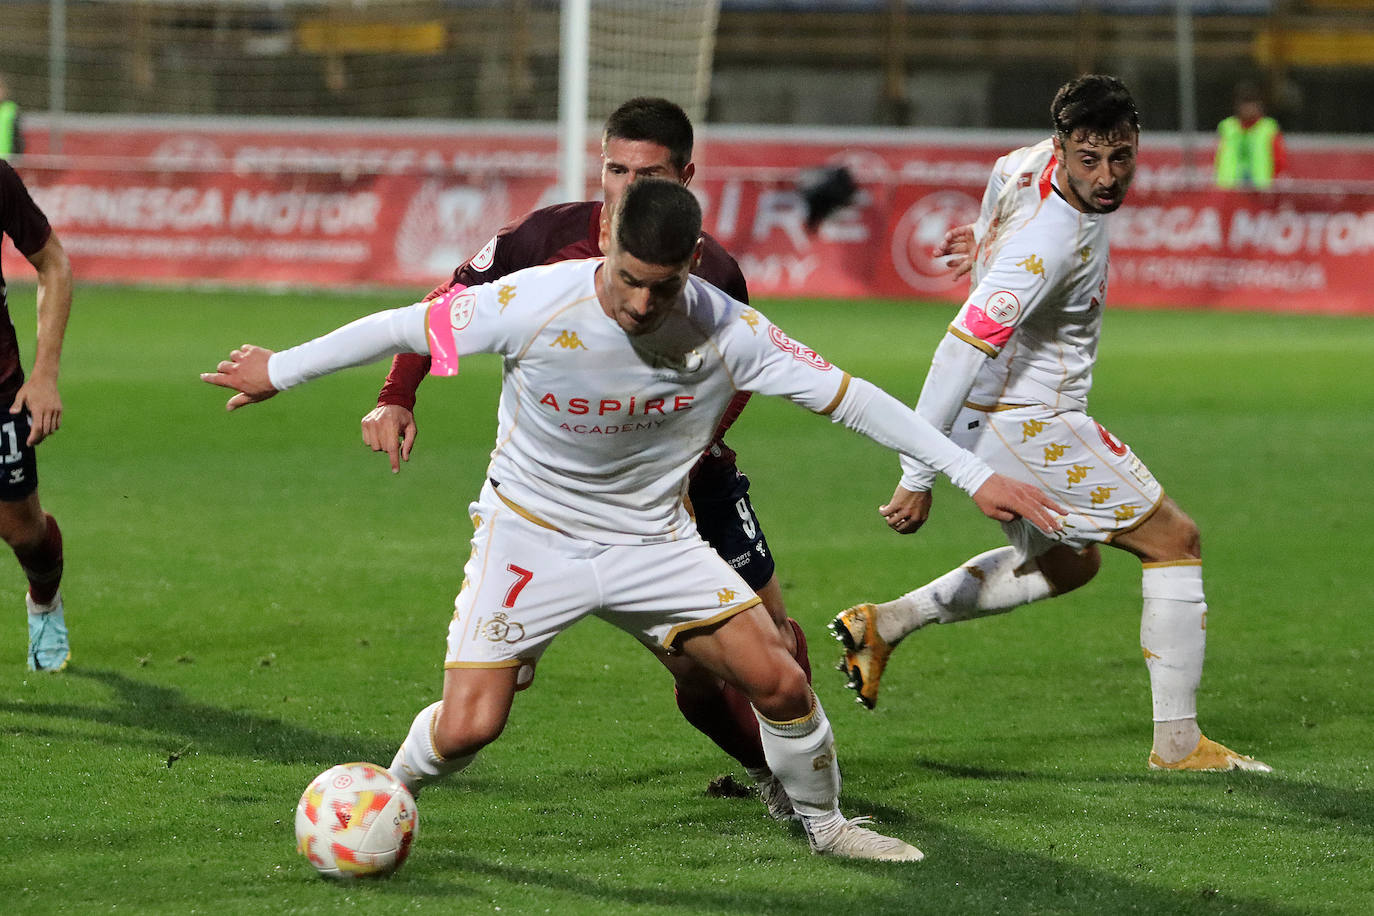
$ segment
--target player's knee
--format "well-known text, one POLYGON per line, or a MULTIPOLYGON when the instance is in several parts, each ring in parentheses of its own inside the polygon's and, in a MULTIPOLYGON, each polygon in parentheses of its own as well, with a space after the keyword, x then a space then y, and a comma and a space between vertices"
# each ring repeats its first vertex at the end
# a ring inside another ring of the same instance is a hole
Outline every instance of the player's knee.
POLYGON ((767 683, 750 685, 745 692, 753 706, 764 716, 775 721, 788 721, 804 717, 810 712, 812 704, 811 688, 802 669, 789 657, 784 665, 779 665, 767 683))
POLYGON ((1201 558, 1201 539, 1200 530, 1194 521, 1187 515, 1180 511, 1175 511, 1170 518, 1170 522, 1156 556, 1146 561, 1161 562, 1171 562, 1181 560, 1196 560, 1201 558))
POLYGON ((41 517, 32 518, 25 515, 8 517, 0 519, 0 538, 13 550, 19 551, 33 549, 42 544, 47 536, 46 520, 41 517))

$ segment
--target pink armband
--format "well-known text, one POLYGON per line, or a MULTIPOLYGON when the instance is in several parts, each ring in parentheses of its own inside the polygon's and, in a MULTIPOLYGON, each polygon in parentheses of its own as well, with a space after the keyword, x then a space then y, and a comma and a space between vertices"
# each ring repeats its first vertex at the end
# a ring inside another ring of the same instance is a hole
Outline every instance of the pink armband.
POLYGON ((455 334, 470 322, 476 305, 476 296, 466 291, 466 286, 457 285, 441 294, 431 301, 426 314, 426 333, 431 359, 430 374, 438 376, 455 376, 458 372, 459 360, 455 334))

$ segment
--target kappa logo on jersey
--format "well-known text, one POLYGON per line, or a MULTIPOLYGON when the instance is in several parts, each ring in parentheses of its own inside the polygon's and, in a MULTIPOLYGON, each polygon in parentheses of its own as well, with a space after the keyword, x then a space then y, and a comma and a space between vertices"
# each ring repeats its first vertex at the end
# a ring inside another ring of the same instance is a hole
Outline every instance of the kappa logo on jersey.
POLYGON ((982 307, 970 305, 965 314, 964 324, 969 332, 979 339, 997 348, 1004 346, 1014 332, 1016 323, 1023 311, 1018 298, 1009 291, 997 291, 990 295, 982 307))
POLYGON ((750 327, 752 332, 756 334, 761 316, 755 309, 749 308, 742 310, 739 317, 743 321, 750 327))
POLYGON ((475 271, 484 272, 490 269, 494 262, 494 256, 498 241, 497 237, 493 236, 471 260, 470 265, 475 271))
POLYGON ((1043 260, 1037 255, 1031 254, 1021 261, 1017 262, 1016 266, 1024 268, 1027 272, 1042 278, 1045 276, 1045 268, 1043 260))
POLYGON ((724 606, 734 601, 737 596, 737 592, 728 588, 723 588, 717 591, 718 604, 724 606))
POLYGON ((1114 511, 1114 515, 1117 521, 1127 521, 1135 517, 1140 510, 1140 506, 1133 504, 1129 504, 1124 506, 1118 507, 1114 511))
POLYGON ((1046 429, 1046 425, 1043 421, 1032 419, 1022 423, 1022 427, 1023 437, 1022 442, 1028 441, 1038 435, 1046 429))
POLYGON ((770 325, 768 333, 773 344, 785 352, 789 353, 796 359, 822 371, 828 371, 832 366, 814 350, 790 338, 775 325, 770 325))
POLYGON ((1094 467, 1080 464, 1075 464, 1066 471, 1067 484, 1070 488, 1075 484, 1081 483, 1087 476, 1087 475, 1094 467))
POLYGON ((1052 443, 1044 448, 1044 459, 1046 466, 1051 463, 1057 461, 1065 455, 1068 449, 1068 445, 1057 443, 1052 443))
POLYGON ((549 345, 549 347, 560 347, 564 349, 589 349, 581 342, 577 333, 566 329, 559 332, 558 336, 549 345))
POLYGON ((512 285, 507 285, 503 284, 498 288, 497 299, 502 311, 513 301, 516 295, 516 287, 512 285))

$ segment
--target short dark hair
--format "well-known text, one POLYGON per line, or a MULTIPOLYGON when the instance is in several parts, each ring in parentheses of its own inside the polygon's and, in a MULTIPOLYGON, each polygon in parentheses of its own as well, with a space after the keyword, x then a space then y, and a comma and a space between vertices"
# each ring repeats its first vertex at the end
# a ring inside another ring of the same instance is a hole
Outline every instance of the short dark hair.
POLYGON ((1062 139, 1069 139, 1080 132, 1112 139, 1122 133, 1139 132, 1140 127, 1138 110, 1130 92, 1120 80, 1111 76, 1094 74, 1081 76, 1063 85, 1056 94, 1050 108, 1055 133, 1062 139))
POLYGON ((615 239, 621 250, 649 264, 664 266, 681 264, 691 257, 701 236, 702 215, 700 206, 694 194, 678 182, 660 178, 644 178, 629 184, 619 202, 612 223, 615 239))
POLYGON ((602 138, 603 144, 612 139, 652 142, 668 149, 672 165, 681 172, 691 161, 694 142, 693 128, 690 119, 680 106, 667 99, 655 97, 636 97, 620 105, 607 119, 602 138))

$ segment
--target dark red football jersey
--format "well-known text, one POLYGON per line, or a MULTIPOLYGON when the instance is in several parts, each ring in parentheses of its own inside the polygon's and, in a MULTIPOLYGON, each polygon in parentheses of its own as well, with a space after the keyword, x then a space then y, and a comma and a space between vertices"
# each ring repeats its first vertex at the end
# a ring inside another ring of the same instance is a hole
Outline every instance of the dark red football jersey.
MULTIPOLYGON (((471 286, 492 281, 518 270, 561 261, 603 256, 599 243, 600 219, 603 207, 599 200, 556 205, 534 211, 502 228, 479 252, 455 270, 453 277, 430 294, 430 298, 457 285, 471 286)), ((748 302, 747 285, 738 264, 713 237, 703 233, 702 257, 692 272, 741 302, 748 302)), ((429 371, 430 361, 426 355, 398 354, 378 399, 378 404, 393 404, 413 409, 419 384, 429 371)), ((731 403, 717 431, 718 441, 743 409, 750 393, 742 391, 731 403)))
MULTIPOLYGON (((0 159, 0 232, 9 237, 18 251, 25 256, 31 256, 43 248, 51 234, 51 228, 45 216, 32 199, 23 182, 7 162, 0 159)), ((3 277, 0 273, 0 396, 7 406, 22 385, 24 378, 15 330, 8 310, 7 291, 3 277)))

